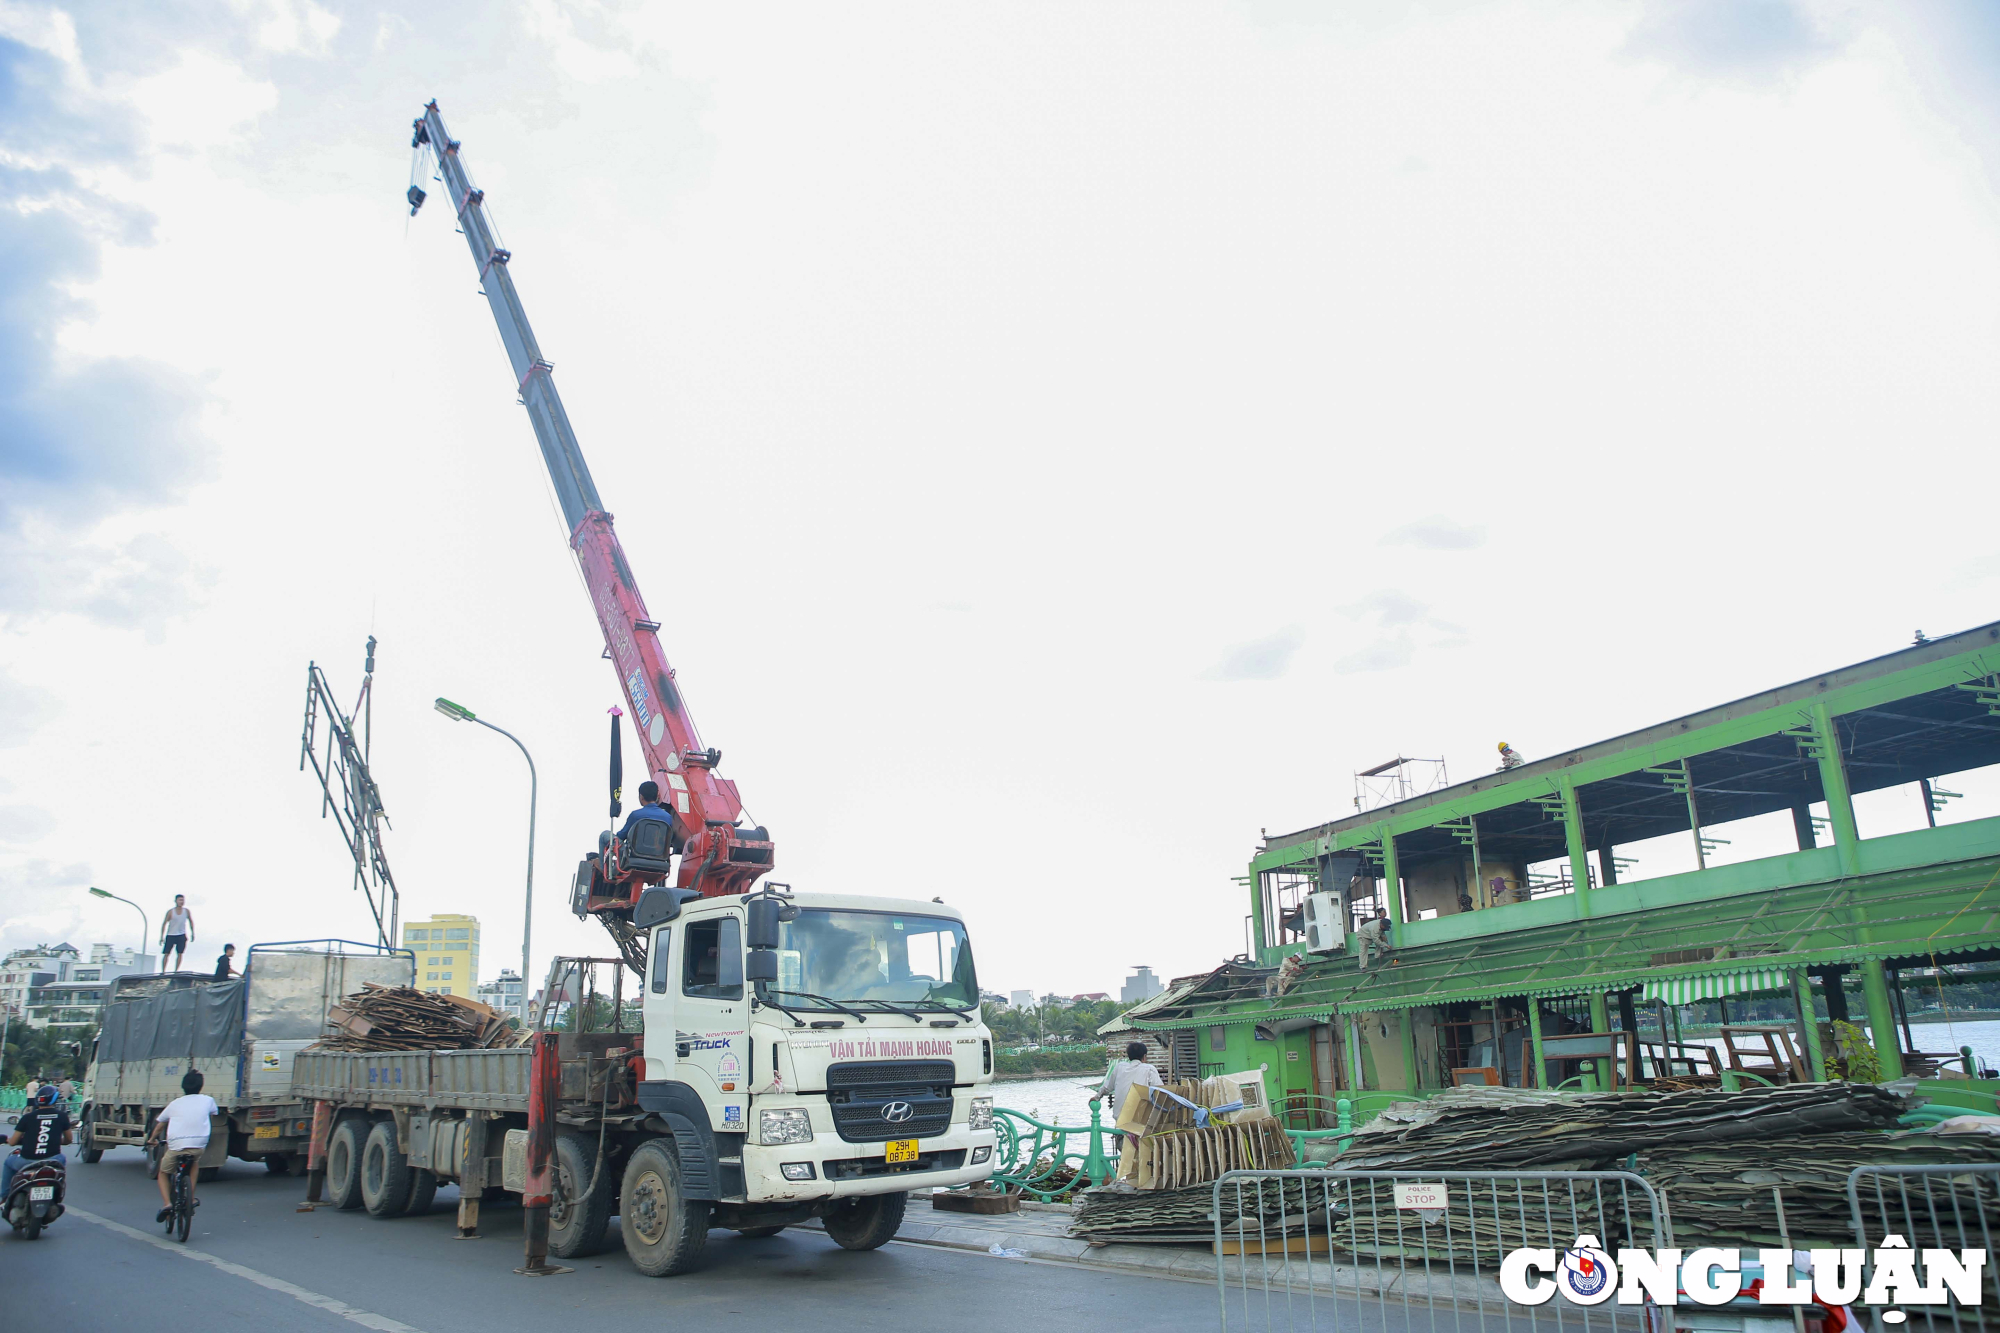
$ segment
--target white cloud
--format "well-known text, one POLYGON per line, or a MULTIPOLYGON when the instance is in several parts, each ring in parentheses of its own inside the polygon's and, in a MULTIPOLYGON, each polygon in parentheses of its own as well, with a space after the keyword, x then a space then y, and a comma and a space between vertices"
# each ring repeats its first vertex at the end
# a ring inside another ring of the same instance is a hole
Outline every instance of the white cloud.
POLYGON ((239 141, 255 121, 278 105, 278 90, 272 82, 250 76, 240 65, 197 50, 183 53, 176 67, 138 82, 131 90, 130 101, 142 111, 155 144, 163 147, 201 150, 239 141))
POLYGON ((1289 626, 1264 637, 1234 646, 1202 678, 1213 681, 1267 681, 1279 679, 1287 673, 1297 652, 1306 640, 1302 628, 1289 626))
POLYGON ((1486 528, 1482 525, 1465 523, 1442 515, 1432 515, 1403 525, 1390 531, 1382 539, 1383 545, 1405 545, 1434 550, 1466 550, 1478 548, 1486 543, 1486 528))

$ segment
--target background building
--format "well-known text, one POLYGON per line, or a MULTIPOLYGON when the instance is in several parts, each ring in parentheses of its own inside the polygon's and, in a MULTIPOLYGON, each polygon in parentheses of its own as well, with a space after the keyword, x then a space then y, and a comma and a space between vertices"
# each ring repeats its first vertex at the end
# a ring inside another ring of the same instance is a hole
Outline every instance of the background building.
POLYGON ((1120 994, 1120 1003, 1131 1004, 1152 998, 1162 992, 1163 987, 1148 965, 1135 965, 1134 974, 1123 983, 1120 994))
POLYGON ((80 959, 75 947, 66 943, 16 951, 0 962, 0 1010, 31 1027, 86 1026, 98 1022, 111 983, 123 975, 152 971, 151 955, 129 950, 117 950, 105 943, 93 944, 88 961, 80 959))
POLYGON ((1031 1008, 1034 1004, 1034 997, 1031 990, 1016 990, 1010 993, 1010 1004, 1017 1009, 1031 1008))
POLYGON ((479 923, 475 917, 458 914, 438 914, 427 920, 408 922, 403 929, 404 945, 415 953, 416 987, 425 991, 477 998, 479 955, 479 923))
POLYGON ((481 984, 476 988, 479 1001, 504 1012, 517 1016, 526 1022, 526 1013, 523 1005, 525 992, 521 977, 512 969, 503 969, 496 981, 481 984))

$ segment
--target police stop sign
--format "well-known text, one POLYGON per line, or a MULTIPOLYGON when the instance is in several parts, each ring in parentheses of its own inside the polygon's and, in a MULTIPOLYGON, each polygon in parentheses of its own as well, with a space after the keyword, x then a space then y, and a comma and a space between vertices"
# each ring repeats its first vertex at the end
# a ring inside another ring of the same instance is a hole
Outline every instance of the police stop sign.
POLYGON ((1397 1209, 1422 1210, 1444 1210, 1448 1205, 1447 1186, 1443 1183, 1418 1183, 1398 1181, 1394 1183, 1394 1201, 1397 1209))

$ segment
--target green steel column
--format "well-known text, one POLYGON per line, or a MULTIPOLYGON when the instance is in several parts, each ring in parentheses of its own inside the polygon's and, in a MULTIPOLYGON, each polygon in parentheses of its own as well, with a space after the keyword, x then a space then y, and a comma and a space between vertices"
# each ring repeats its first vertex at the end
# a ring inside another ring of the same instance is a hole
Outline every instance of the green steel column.
POLYGON ((1588 917, 1590 913, 1590 897, 1588 864, 1578 798, 1574 782, 1568 776, 1557 779, 1562 805, 1567 849, 1579 918, 1588 917))
POLYGON ((1408 1086, 1412 1092, 1421 1088, 1421 1075, 1418 1067, 1413 1012, 1407 1008, 1401 1011, 1401 1028, 1400 1032, 1408 1086))
MULTIPOLYGON (((1586 1070, 1585 1087, 1591 1089, 1593 1082, 1598 1090, 1616 1087, 1616 1063, 1615 1056, 1605 1062, 1593 1061, 1586 1070)), ((1592 1031, 1600 1033, 1609 1032, 1611 1028, 1605 996, 1602 992, 1591 992, 1588 997, 1592 1031)))
POLYGON ((1816 737, 1817 759, 1822 786, 1829 813, 1832 834, 1842 872, 1848 875, 1860 874, 1858 847, 1859 837, 1852 804, 1851 792, 1840 751, 1838 732, 1828 706, 1823 702, 1811 704, 1810 713, 1816 737))
POLYGON ((1809 981, 1804 969, 1790 969, 1793 995, 1800 1017, 1809 1082, 1827 1082, 1822 1045, 1809 981))
POLYGON ((1861 965, 1863 989, 1871 1038, 1878 1055, 1885 1080, 1899 1079, 1904 1075, 1900 1041, 1890 997, 1885 965, 1878 959, 1866 959, 1861 965))
POLYGON ((1543 1037, 1540 1006, 1537 998, 1527 997, 1533 1077, 1532 1087, 1546 1088, 1547 1074, 1543 1048, 1543 1037))
POLYGON ((1261 964, 1265 962, 1265 954, 1272 944, 1265 936, 1265 913, 1261 890, 1261 878, 1253 862, 1248 871, 1253 928, 1254 958, 1261 964))
POLYGON ((1384 829, 1380 840, 1383 850, 1383 894, 1390 923, 1390 942, 1392 947, 1399 948, 1403 945, 1403 906, 1401 895, 1399 866, 1394 837, 1384 829))

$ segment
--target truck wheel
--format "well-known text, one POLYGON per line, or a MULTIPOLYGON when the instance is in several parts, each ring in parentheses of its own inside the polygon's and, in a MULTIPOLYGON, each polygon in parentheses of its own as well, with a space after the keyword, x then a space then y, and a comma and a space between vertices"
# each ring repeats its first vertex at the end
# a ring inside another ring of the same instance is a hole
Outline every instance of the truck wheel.
POLYGON ((433 1204, 438 1185, 438 1177, 430 1170, 414 1169, 410 1202, 406 1210, 408 1215, 419 1216, 428 1214, 433 1204))
POLYGON ((741 1228, 737 1229, 737 1234, 747 1239, 758 1239, 767 1238, 778 1234, 785 1230, 785 1226, 759 1226, 761 1227, 741 1228))
POLYGON ((367 1121, 359 1116, 348 1116, 340 1120, 332 1131, 325 1158, 325 1187, 329 1198, 339 1210, 350 1210, 361 1207, 363 1202, 360 1187, 360 1168, 367 1121))
POLYGON ((198 1167, 196 1174, 197 1183, 209 1183, 219 1178, 220 1172, 220 1166, 198 1167))
POLYGON ((557 1133, 555 1148, 554 1183, 549 1213, 549 1252, 563 1258, 580 1257, 598 1253, 602 1249, 611 1214, 615 1184, 609 1168, 597 1172, 596 1189, 586 1196, 584 1192, 591 1184, 598 1143, 596 1136, 568 1130, 557 1133))
POLYGON ((874 1250, 893 1238, 903 1222, 907 1199, 906 1192, 842 1200, 822 1220, 827 1234, 845 1249, 859 1251, 874 1250))
POLYGON ((289 1174, 291 1166, 292 1159, 290 1154, 273 1154, 265 1156, 262 1160, 270 1176, 283 1176, 289 1174))
POLYGON ((671 1140, 655 1139, 644 1141, 630 1154, 621 1183, 621 1230, 623 1243, 636 1268, 645 1276, 671 1277, 691 1269, 698 1261, 706 1243, 710 1219, 710 1204, 685 1198, 680 1163, 671 1140))
POLYGON ((87 1164, 98 1164, 103 1156, 103 1149, 95 1146, 94 1123, 95 1113, 94 1109, 85 1113, 79 1135, 83 1145, 79 1153, 80 1159, 87 1164))
POLYGON ((407 1156, 398 1149, 394 1121, 377 1121, 370 1130, 362 1150, 360 1178, 362 1200, 371 1217, 382 1218, 402 1216, 410 1206, 414 1180, 407 1156))

